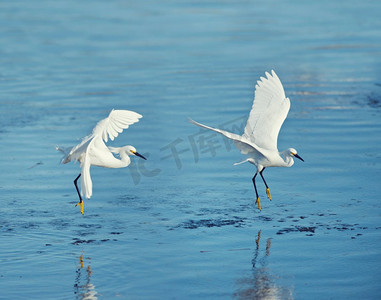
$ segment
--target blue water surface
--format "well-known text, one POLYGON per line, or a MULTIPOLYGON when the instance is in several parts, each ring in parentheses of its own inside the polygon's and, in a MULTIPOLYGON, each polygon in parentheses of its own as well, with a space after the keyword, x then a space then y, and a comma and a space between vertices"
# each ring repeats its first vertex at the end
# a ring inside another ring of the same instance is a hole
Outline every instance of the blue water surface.
POLYGON ((7 1, 0 2, 0 204, 0 299, 381 299, 381 252, 380 194, 381 156, 381 2, 373 1, 157 1, 7 1), (263 211, 257 211, 251 178, 256 170, 250 165, 232 166, 244 158, 232 144, 215 134, 201 130, 188 122, 188 117, 209 125, 241 132, 251 108, 256 80, 272 69, 277 72, 291 101, 291 109, 279 135, 279 151, 293 146, 305 160, 289 168, 266 169, 264 174, 272 192, 272 201, 267 200, 263 183, 258 181, 263 211), (134 145, 148 160, 135 159, 128 169, 91 168, 94 196, 85 203, 85 216, 80 215, 73 181, 79 172, 79 164, 59 165, 60 155, 53 147, 74 145, 114 108, 138 111, 144 118, 120 135, 111 145, 134 145))

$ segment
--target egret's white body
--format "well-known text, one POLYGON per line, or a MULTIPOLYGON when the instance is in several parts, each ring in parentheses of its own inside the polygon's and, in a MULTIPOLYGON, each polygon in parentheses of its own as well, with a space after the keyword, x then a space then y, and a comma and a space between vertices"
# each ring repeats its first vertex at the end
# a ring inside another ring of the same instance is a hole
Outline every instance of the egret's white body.
POLYGON ((56 149, 66 154, 60 162, 65 164, 71 161, 79 161, 81 165, 81 172, 74 181, 80 200, 82 214, 83 208, 82 196, 88 199, 92 196, 92 181, 90 175, 90 166, 96 166, 110 168, 123 168, 128 166, 131 161, 129 155, 135 155, 146 159, 137 152, 133 146, 115 147, 107 147, 105 143, 110 139, 114 140, 123 130, 128 128, 132 124, 138 122, 142 115, 132 111, 124 110, 112 110, 108 117, 98 122, 91 134, 83 138, 80 144, 76 145, 68 152, 61 148, 56 149), (77 181, 81 176, 81 192, 78 192, 77 181), (120 159, 114 156, 113 153, 119 155, 120 159))
POLYGON ((219 133, 232 140, 241 153, 247 155, 247 159, 241 162, 235 164, 235 165, 248 162, 256 166, 257 171, 253 178, 253 182, 257 197, 257 201, 259 209, 261 208, 259 199, 255 183, 255 177, 259 172, 266 186, 267 196, 271 199, 270 191, 262 174, 263 170, 267 167, 291 167, 294 163, 293 156, 302 160, 294 148, 289 148, 281 152, 278 151, 277 144, 278 135, 281 127, 288 114, 290 107, 290 100, 286 96, 281 82, 275 72, 272 69, 271 74, 265 73, 267 78, 261 77, 255 88, 255 95, 252 107, 243 135, 236 134, 204 125, 194 121, 190 120, 193 124, 219 133))

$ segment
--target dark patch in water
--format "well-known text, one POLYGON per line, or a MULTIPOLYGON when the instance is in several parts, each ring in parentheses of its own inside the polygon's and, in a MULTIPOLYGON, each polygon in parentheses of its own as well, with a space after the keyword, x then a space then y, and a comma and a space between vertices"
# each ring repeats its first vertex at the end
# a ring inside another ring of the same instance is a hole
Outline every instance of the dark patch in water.
POLYGON ((312 226, 313 227, 296 226, 295 227, 287 228, 282 229, 277 232, 278 235, 285 234, 283 233, 298 232, 302 232, 315 233, 315 231, 316 227, 312 226))
MULTIPOLYGON (((368 227, 357 226, 360 224, 346 224, 342 223, 330 224, 325 224, 318 222, 320 223, 314 223, 313 226, 294 226, 288 227, 281 229, 277 232, 278 236, 286 233, 297 232, 301 232, 308 233, 305 235, 309 236, 313 236, 313 235, 317 229, 321 229, 326 231, 330 231, 332 230, 344 232, 345 231, 366 230, 367 228, 368 227)), ((362 235, 361 233, 357 233, 352 239, 362 235)))
MULTIPOLYGON (((119 241, 116 239, 106 238, 99 240, 94 239, 76 238, 78 237, 71 239, 74 241, 70 244, 74 245, 85 244, 91 244, 96 243, 98 244, 111 241, 119 241)), ((97 234, 94 232, 89 233, 87 232, 83 232, 78 235, 82 237, 92 234, 97 234)), ((123 232, 113 232, 110 234, 120 234, 123 232)))
POLYGON ((367 97, 367 103, 370 107, 377 108, 381 108, 381 100, 380 96, 376 95, 371 95, 367 97))
MULTIPOLYGON (((88 239, 90 240, 83 239, 73 238, 73 242, 70 244, 74 245, 85 244, 89 244, 98 243, 98 244, 106 242, 111 241, 111 239, 106 239, 98 240, 98 241, 94 239, 88 239)), ((117 241, 117 239, 112 239, 112 241, 117 241)))
POLYGON ((240 227, 244 224, 244 220, 240 218, 236 217, 234 218, 236 219, 205 219, 194 221, 196 220, 189 220, 175 227, 177 228, 192 229, 196 229, 202 227, 216 227, 229 226, 240 227))
POLYGON ((97 232, 91 231, 75 231, 76 233, 76 235, 83 237, 90 235, 93 235, 97 232))
POLYGON ((274 220, 272 218, 267 216, 262 216, 262 215, 258 217, 260 220, 268 222, 274 220))
POLYGON ((51 221, 48 224, 52 226, 56 229, 59 230, 65 229, 71 226, 71 224, 65 219, 55 219, 51 221))
POLYGON ((99 229, 103 227, 99 224, 80 224, 79 227, 86 228, 99 229))
POLYGON ((135 204, 138 199, 138 197, 129 195, 123 195, 115 199, 109 200, 108 203, 110 203, 114 205, 121 206, 130 206, 131 204, 135 204))
POLYGON ((315 228, 317 227, 295 227, 299 230, 297 231, 304 232, 310 232, 314 233, 315 232, 315 228))
POLYGON ((25 229, 35 229, 40 227, 39 225, 34 223, 29 222, 27 223, 23 223, 23 225, 21 227, 25 229))
POLYGON ((74 231, 76 232, 76 235, 78 235, 82 237, 90 235, 96 234, 96 230, 100 229, 103 227, 99 224, 79 224, 78 227, 81 227, 77 229, 79 230, 74 231))
POLYGON ((72 239, 75 241, 70 244, 76 245, 81 244, 88 244, 96 242, 96 240, 81 240, 77 238, 72 239))

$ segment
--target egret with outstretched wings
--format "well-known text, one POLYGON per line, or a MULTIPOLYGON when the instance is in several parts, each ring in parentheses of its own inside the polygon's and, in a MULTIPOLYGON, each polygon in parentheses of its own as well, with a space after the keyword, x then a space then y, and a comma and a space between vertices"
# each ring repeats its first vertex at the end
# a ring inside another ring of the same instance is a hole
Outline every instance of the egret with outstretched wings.
POLYGON ((71 150, 67 151, 63 148, 57 147, 55 148, 66 155, 61 159, 61 163, 65 164, 71 161, 79 161, 81 165, 81 171, 74 181, 74 184, 80 200, 76 206, 80 205, 81 213, 84 214, 82 196, 88 199, 92 196, 92 181, 90 175, 90 166, 98 166, 108 168, 123 168, 128 166, 131 161, 129 155, 134 155, 146 159, 145 157, 138 153, 133 146, 115 147, 107 147, 105 143, 110 139, 114 140, 122 131, 138 121, 143 116, 135 112, 126 110, 112 110, 108 117, 98 122, 91 134, 83 138, 81 143, 73 147, 71 150), (81 176, 81 192, 78 188, 77 181, 81 176), (112 153, 119 155, 119 158, 115 157, 112 153))
POLYGON ((235 165, 247 162, 255 165, 257 170, 252 180, 257 198, 256 201, 260 210, 261 206, 255 181, 257 174, 260 174, 266 187, 266 191, 267 197, 271 200, 270 190, 263 176, 263 172, 266 167, 291 167, 294 163, 293 156, 303 161, 294 148, 289 148, 281 152, 278 151, 277 144, 277 140, 280 129, 290 109, 290 100, 286 96, 281 81, 272 69, 271 74, 265 73, 267 78, 261 77, 255 88, 255 95, 252 107, 243 135, 239 135, 222 130, 210 127, 191 120, 192 123, 199 126, 219 133, 232 140, 241 153, 247 155, 247 159, 235 164, 235 165))

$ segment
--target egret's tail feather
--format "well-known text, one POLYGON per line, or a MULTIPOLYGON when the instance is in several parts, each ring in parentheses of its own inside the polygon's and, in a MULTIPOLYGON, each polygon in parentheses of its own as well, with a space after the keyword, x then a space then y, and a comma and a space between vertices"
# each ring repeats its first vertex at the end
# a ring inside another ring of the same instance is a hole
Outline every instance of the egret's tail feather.
POLYGON ((240 162, 235 163, 232 165, 238 165, 242 164, 246 162, 249 162, 249 159, 246 159, 240 162))
POLYGON ((65 149, 65 148, 60 147, 56 145, 55 148, 56 150, 62 153, 66 154, 65 149))
POLYGON ((64 164, 68 163, 70 161, 69 156, 71 148, 68 148, 60 147, 56 145, 55 148, 58 151, 64 154, 64 155, 61 160, 61 163, 64 164))

